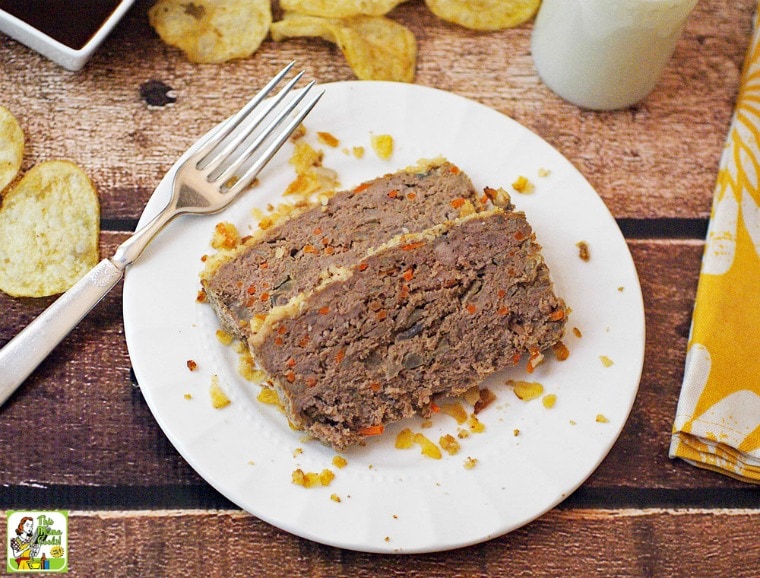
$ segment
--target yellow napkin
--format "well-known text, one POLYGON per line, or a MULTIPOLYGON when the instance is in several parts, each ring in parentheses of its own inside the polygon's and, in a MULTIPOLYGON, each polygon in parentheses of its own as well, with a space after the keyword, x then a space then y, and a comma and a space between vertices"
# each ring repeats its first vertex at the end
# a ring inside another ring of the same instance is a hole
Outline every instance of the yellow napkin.
POLYGON ((716 471, 750 482, 760 483, 760 32, 759 19, 756 13, 753 39, 745 61, 740 90, 728 137, 721 159, 700 275, 685 368, 684 378, 674 423, 669 456, 683 458, 694 465, 716 471))

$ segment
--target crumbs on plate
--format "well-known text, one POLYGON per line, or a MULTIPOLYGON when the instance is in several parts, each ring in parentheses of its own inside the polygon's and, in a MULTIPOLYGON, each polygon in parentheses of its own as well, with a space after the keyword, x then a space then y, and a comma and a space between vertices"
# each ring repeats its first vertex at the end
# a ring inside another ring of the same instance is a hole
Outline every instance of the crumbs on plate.
POLYGON ((213 375, 211 379, 211 384, 209 388, 209 392, 211 399, 212 406, 216 409, 220 409, 228 406, 231 402, 218 383, 218 375, 213 375))
POLYGON ((582 261, 587 262, 590 260, 590 249, 588 243, 585 241, 580 241, 575 244, 578 248, 578 253, 579 257, 582 261))

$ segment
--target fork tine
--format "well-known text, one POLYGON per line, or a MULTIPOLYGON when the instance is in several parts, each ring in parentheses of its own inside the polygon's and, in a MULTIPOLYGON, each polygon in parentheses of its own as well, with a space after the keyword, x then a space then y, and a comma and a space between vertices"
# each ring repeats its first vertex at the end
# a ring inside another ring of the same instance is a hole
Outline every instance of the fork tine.
POLYGON ((285 98, 305 73, 301 71, 283 87, 275 97, 271 99, 260 109, 256 107, 250 108, 248 106, 244 107, 245 114, 240 116, 236 126, 232 133, 228 133, 208 155, 196 164, 197 168, 205 171, 209 176, 209 180, 215 180, 214 172, 225 162, 233 151, 250 136, 253 132, 266 118, 285 98), (247 114, 252 114, 256 111, 256 115, 249 119, 247 114), (237 135, 233 132, 236 128, 241 128, 237 135))
MULTIPOLYGON (((281 110, 267 126, 263 128, 261 133, 257 135, 255 139, 236 155, 236 159, 219 174, 214 176, 208 180, 224 183, 234 175, 250 158, 253 153, 263 144, 266 139, 270 137, 287 116, 292 113, 299 104, 306 96, 315 84, 315 81, 311 81, 281 110)), ((296 124, 290 131, 295 129, 296 124)))
POLYGON ((292 68, 295 64, 294 60, 287 65, 276 75, 242 108, 233 116, 223 123, 207 137, 207 141, 203 144, 195 154, 198 161, 195 166, 199 168, 208 155, 239 126, 243 119, 269 95, 273 89, 292 68))
MULTIPOLYGON (((296 114, 256 160, 239 178, 228 190, 227 194, 234 196, 246 188, 281 147, 318 102, 324 94, 324 90, 308 99, 300 111, 296 114)), ((293 106, 269 125, 264 132, 269 136, 286 115, 303 99, 314 84, 312 81, 304 90, 293 106)), ((250 151, 246 151, 237 163, 238 167, 248 160, 257 147, 249 147, 250 151)))

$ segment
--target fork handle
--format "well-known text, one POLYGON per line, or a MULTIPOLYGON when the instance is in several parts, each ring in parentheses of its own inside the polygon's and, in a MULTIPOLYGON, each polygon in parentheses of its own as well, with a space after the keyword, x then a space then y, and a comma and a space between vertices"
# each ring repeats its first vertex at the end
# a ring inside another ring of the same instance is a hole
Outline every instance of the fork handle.
POLYGON ((33 371, 71 331, 88 312, 110 291, 123 276, 124 270, 106 258, 92 269, 0 350, 0 407, 33 371))

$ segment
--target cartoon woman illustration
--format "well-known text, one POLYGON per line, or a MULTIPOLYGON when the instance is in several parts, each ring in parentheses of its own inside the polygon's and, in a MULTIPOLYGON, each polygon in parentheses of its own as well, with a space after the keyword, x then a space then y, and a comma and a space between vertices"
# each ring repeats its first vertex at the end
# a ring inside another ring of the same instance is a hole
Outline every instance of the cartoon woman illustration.
POLYGON ((18 526, 15 531, 17 537, 10 540, 10 544, 19 570, 30 570, 29 562, 32 558, 36 557, 40 549, 40 545, 36 543, 37 534, 33 532, 33 518, 25 515, 20 521, 18 526))

